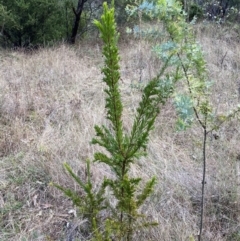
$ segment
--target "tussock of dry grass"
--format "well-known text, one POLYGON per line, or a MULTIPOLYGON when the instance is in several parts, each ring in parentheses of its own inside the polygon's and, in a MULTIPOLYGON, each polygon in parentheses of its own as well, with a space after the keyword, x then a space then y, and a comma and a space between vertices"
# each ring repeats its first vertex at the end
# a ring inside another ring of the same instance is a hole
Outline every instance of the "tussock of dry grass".
MULTIPOLYGON (((0 185, 0 240, 65 240, 67 233, 67 222, 75 224, 84 220, 68 213, 73 208, 70 201, 49 184, 50 181, 74 188, 79 189, 65 173, 62 167, 62 162, 68 162, 81 178, 85 179, 85 160, 92 157, 98 147, 89 144, 94 134, 94 125, 102 123, 106 124, 104 105, 104 86, 100 69, 102 65, 101 46, 84 43, 77 48, 62 46, 50 49, 43 49, 30 55, 19 52, 2 52, 0 63, 0 185)), ((163 108, 157 120, 156 127, 150 138, 147 157, 140 160, 132 169, 132 175, 141 176, 147 181, 152 175, 157 176, 158 182, 153 195, 143 209, 149 218, 160 222, 158 227, 137 235, 135 240, 188 240, 190 235, 197 235, 198 229, 202 174, 201 151, 201 129, 197 126, 185 132, 178 133, 174 131, 175 113, 170 100, 163 108)), ((240 120, 232 120, 221 127, 217 134, 219 138, 209 137, 208 144, 206 206, 204 226, 204 240, 239 240, 239 191, 240 120)), ((200 26, 198 30, 198 39, 205 51, 211 77, 214 81, 212 100, 219 115, 226 112, 238 104, 239 92, 240 47, 236 39, 231 39, 235 32, 228 31, 228 36, 222 34, 216 40, 215 36, 221 30, 204 28, 200 26)), ((152 78, 160 62, 152 55, 149 45, 143 41, 129 40, 120 46, 122 79, 121 86, 124 105, 124 127, 128 132, 131 128, 132 118, 141 94, 136 87, 152 78)), ((105 165, 93 164, 92 171, 96 186, 103 177, 112 175, 105 165)), ((76 235, 81 238, 80 232, 76 235)))

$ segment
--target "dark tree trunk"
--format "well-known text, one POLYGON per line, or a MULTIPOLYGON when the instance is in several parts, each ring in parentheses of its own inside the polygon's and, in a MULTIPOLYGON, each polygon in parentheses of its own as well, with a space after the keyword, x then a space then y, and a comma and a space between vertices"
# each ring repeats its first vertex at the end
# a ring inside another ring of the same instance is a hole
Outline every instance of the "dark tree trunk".
POLYGON ((71 37, 70 37, 69 41, 71 44, 75 44, 75 42, 79 26, 82 12, 83 10, 84 4, 88 1, 86 0, 78 0, 78 5, 76 10, 73 6, 73 11, 75 16, 75 20, 73 25, 71 37))
POLYGON ((12 38, 10 34, 4 29, 5 28, 0 26, 2 29, 0 32, 3 36, 7 38, 10 42, 12 42, 12 38))

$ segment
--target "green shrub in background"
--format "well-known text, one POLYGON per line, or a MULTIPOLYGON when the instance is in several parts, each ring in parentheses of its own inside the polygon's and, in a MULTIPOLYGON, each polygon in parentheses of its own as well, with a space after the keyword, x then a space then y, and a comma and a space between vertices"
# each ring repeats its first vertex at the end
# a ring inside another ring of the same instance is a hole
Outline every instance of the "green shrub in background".
MULTIPOLYGON (((125 10, 128 5, 137 4, 138 4, 143 1, 139 0, 117 0, 119 1, 115 1, 115 6, 114 4, 115 12, 115 21, 116 21, 118 25, 126 25, 126 24, 128 20, 128 16, 125 10)), ((112 1, 108 0, 107 2, 109 3, 112 1)))
POLYGON ((25 47, 30 46, 30 45, 35 46, 39 44, 43 44, 48 43, 52 41, 61 40, 62 38, 66 38, 66 27, 65 20, 64 5, 66 1, 50 0, 30 0, 26 1, 22 0, 0 0, 0 28, 2 33, 0 37, 1 44, 4 46, 25 47))
MULTIPOLYGON (((93 18, 98 18, 102 11, 102 7, 101 0, 26 0, 0 0, 0 45, 3 47, 32 47, 48 45, 63 40, 74 44, 78 34, 82 36, 94 28, 92 22, 93 18)), ((133 0, 122 0, 116 2, 116 16, 118 24, 125 24, 127 20, 127 15, 125 11, 126 5, 135 1, 133 0)))
POLYGON ((179 1, 182 5, 183 8, 186 13, 187 19, 188 21, 192 21, 194 17, 195 17, 200 20, 207 20, 219 23, 229 22, 233 24, 240 21, 239 14, 238 14, 240 7, 240 1, 238 0, 223 0, 219 1, 215 0, 179 0, 179 1))
POLYGON ((203 18, 204 11, 203 10, 203 6, 197 3, 196 1, 192 0, 187 0, 189 1, 183 0, 179 0, 180 4, 181 2, 182 7, 186 14, 186 20, 188 21, 192 21, 194 18, 201 19, 203 18))
POLYGON ((192 4, 191 4, 189 9, 188 16, 188 20, 191 21, 195 18, 200 19, 204 18, 203 17, 203 9, 198 5, 194 3, 192 4))
POLYGON ((85 1, 87 0, 18 0, 0 0, 0 44, 4 47, 33 47, 51 45, 56 42, 70 40, 70 37, 74 36, 74 43, 77 34, 83 34, 91 24, 93 14, 98 15, 98 10, 101 6, 94 4, 93 0, 85 1))

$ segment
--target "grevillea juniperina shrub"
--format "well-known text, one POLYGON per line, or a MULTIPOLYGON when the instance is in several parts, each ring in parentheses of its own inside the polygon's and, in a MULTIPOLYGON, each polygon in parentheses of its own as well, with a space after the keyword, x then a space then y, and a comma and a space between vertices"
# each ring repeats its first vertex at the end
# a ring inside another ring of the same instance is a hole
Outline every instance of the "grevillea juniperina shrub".
POLYGON ((106 98, 106 115, 109 125, 95 126, 96 136, 92 141, 93 144, 97 144, 105 149, 105 152, 99 152, 95 153, 93 161, 103 163, 109 166, 115 175, 114 179, 105 178, 100 186, 99 190, 94 192, 90 172, 91 161, 87 160, 87 182, 83 183, 80 179, 72 170, 68 164, 64 165, 68 172, 80 186, 84 191, 85 195, 82 197, 72 190, 56 185, 54 185, 60 189, 68 196, 79 209, 83 216, 89 220, 90 224, 90 228, 89 233, 92 233, 91 240, 132 240, 135 231, 144 228, 157 224, 155 222, 147 221, 139 209, 152 192, 157 178, 152 178, 140 188, 141 177, 130 177, 129 172, 132 164, 142 156, 146 155, 146 148, 151 130, 153 129, 155 120, 159 112, 160 107, 166 100, 172 92, 173 85, 166 85, 160 79, 166 69, 167 64, 162 67, 158 75, 147 84, 143 91, 142 99, 136 112, 130 133, 124 132, 122 116, 123 106, 119 89, 120 72, 119 71, 119 56, 117 44, 119 35, 116 30, 116 24, 114 18, 114 7, 110 8, 104 3, 104 11, 100 21, 95 20, 94 22, 100 32, 104 44, 103 49, 103 55, 105 59, 105 63, 102 72, 104 75, 103 80, 107 86, 105 90, 106 98), (110 189, 112 198, 116 200, 114 207, 105 195, 106 188, 110 189), (101 213, 105 210, 108 214, 103 225, 100 219, 101 213))

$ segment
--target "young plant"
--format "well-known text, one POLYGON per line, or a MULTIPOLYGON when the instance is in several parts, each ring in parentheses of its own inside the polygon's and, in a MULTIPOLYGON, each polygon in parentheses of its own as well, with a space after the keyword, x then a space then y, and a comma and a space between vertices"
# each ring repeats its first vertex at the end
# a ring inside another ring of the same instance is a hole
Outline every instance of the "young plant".
MULTIPOLYGON (((175 52, 176 61, 174 63, 185 87, 182 93, 176 93, 175 104, 178 114, 178 125, 179 129, 184 129, 190 126, 195 119, 202 128, 202 163, 203 161, 202 184, 201 207, 199 228, 198 241, 202 241, 202 236, 204 212, 204 197, 206 180, 207 150, 206 152, 207 142, 207 137, 209 133, 218 128, 226 121, 236 116, 236 115, 240 110, 239 106, 229 114, 225 115, 221 122, 217 121, 218 117, 213 113, 217 113, 213 109, 210 98, 211 96, 211 88, 212 83, 209 81, 206 62, 203 55, 200 45, 196 42, 191 25, 186 23, 184 16, 180 11, 178 2, 176 2, 171 5, 167 3, 162 19, 163 22, 170 39, 170 43, 175 46, 170 50, 175 52), (170 14, 174 13, 174 17, 170 14), (179 24, 175 24, 177 20, 179 24)), ((160 55, 165 55, 164 50, 160 55)))
MULTIPOLYGON (((137 7, 129 6, 128 10, 130 14, 140 11, 151 18, 160 20, 163 25, 165 33, 164 33, 168 40, 154 47, 154 51, 161 59, 165 64, 169 59, 170 55, 172 60, 168 63, 173 66, 171 75, 178 76, 174 79, 181 79, 181 81, 183 88, 175 91, 175 104, 178 116, 177 126, 179 130, 184 130, 189 127, 196 120, 202 129, 202 157, 203 165, 202 188, 201 211, 199 229, 198 240, 201 241, 202 237, 203 221, 205 181, 206 173, 206 165, 207 155, 206 151, 207 139, 207 135, 219 127, 227 120, 235 116, 240 110, 239 106, 227 115, 223 116, 222 121, 219 122, 218 117, 214 115, 213 107, 210 102, 211 91, 210 93, 211 82, 208 80, 208 76, 206 64, 201 47, 197 44, 193 32, 192 25, 185 21, 185 14, 179 1, 169 0, 157 0, 153 1, 143 1, 143 3, 137 7)), ((151 37, 151 31, 148 30, 147 34, 151 37)))
POLYGON ((152 192, 156 181, 155 177, 151 178, 143 187, 140 177, 132 177, 129 173, 131 166, 141 157, 146 155, 146 148, 148 143, 150 131, 153 129, 155 120, 159 112, 160 105, 165 103, 168 97, 172 94, 174 82, 164 81, 160 79, 169 63, 171 56, 169 56, 166 62, 160 70, 158 75, 147 84, 143 90, 142 99, 137 109, 131 131, 128 134, 123 128, 122 114, 123 108, 119 87, 120 74, 119 69, 119 56, 117 44, 119 36, 116 30, 116 24, 114 18, 114 7, 109 8, 105 2, 103 5, 103 14, 100 20, 95 20, 94 24, 98 27, 104 44, 103 49, 103 55, 105 59, 105 63, 102 72, 104 75, 103 80, 106 85, 106 104, 105 106, 107 113, 106 117, 108 121, 109 125, 95 126, 96 136, 92 141, 93 144, 97 144, 105 149, 105 152, 96 152, 94 156, 94 162, 104 163, 110 167, 115 176, 114 180, 105 177, 98 192, 94 192, 90 172, 90 161, 87 162, 87 184, 83 183, 72 170, 68 164, 63 165, 67 171, 85 192, 85 196, 81 197, 71 189, 67 189, 58 185, 54 185, 66 194, 65 195, 71 198, 73 202, 90 222, 94 240, 125 240, 129 241, 133 239, 134 232, 142 228, 149 227, 157 223, 145 221, 145 216, 140 212, 140 208, 152 192), (104 226, 100 226, 100 215, 103 210, 107 211, 108 215, 104 226), (106 198, 105 193, 106 188, 110 189, 112 197, 116 201, 114 205, 106 198))

